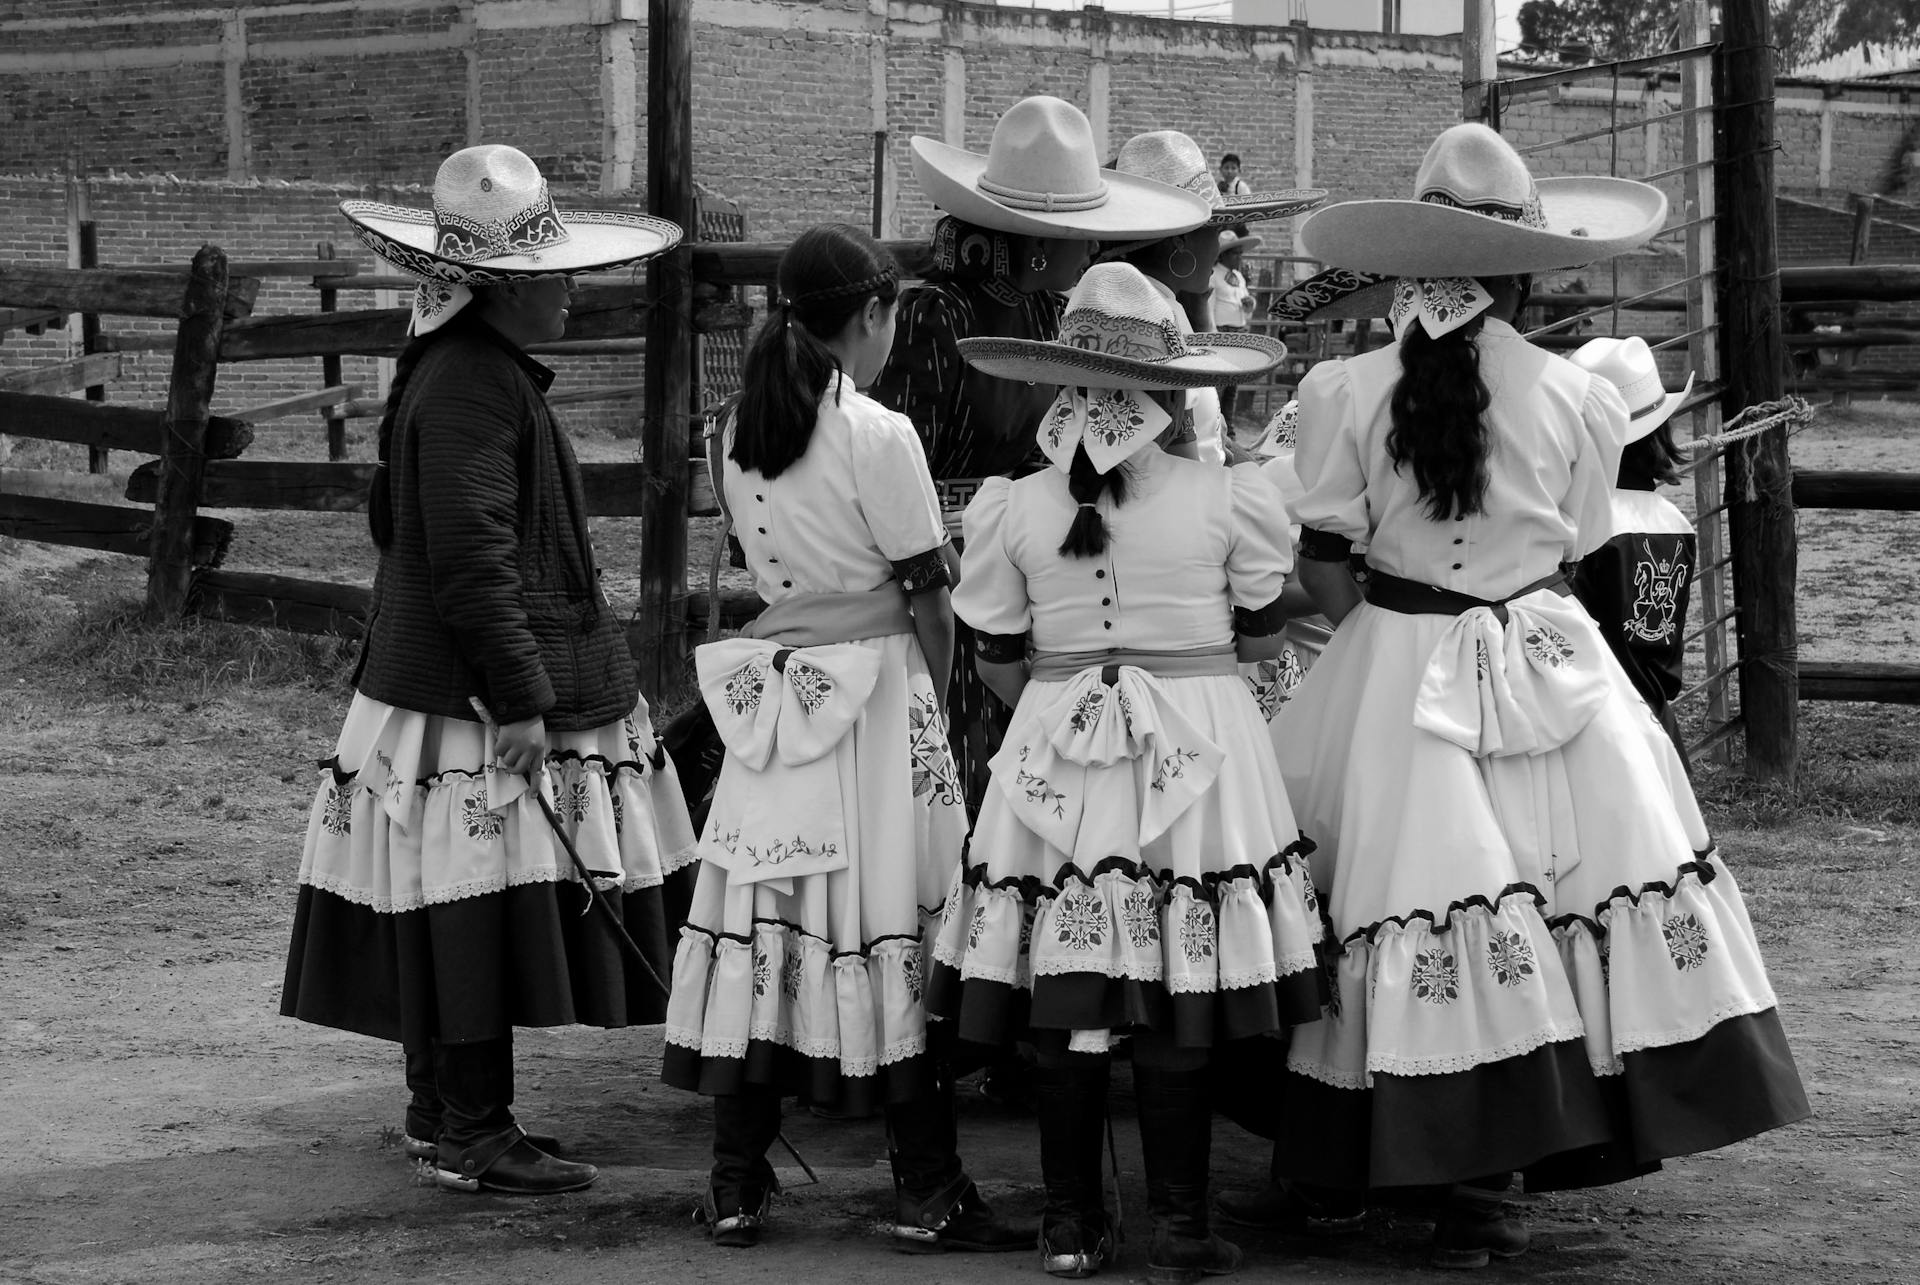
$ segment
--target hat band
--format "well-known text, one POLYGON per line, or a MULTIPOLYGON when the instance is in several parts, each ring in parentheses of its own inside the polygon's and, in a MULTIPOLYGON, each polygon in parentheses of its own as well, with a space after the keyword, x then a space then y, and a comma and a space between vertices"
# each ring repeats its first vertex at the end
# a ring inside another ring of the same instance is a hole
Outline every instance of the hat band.
POLYGON ((1174 322, 1127 316, 1118 316, 1088 309, 1067 312, 1062 319, 1058 343, 1079 350, 1148 363, 1159 363, 1190 354, 1174 322))
POLYGON ((1422 193, 1416 198, 1421 202, 1441 205, 1531 228, 1545 229, 1547 224, 1537 191, 1530 190, 1527 200, 1518 206, 1496 201, 1467 202, 1440 191, 1435 190, 1422 193))
POLYGON ((552 202, 546 182, 542 179, 532 202, 507 219, 479 220, 468 217, 435 201, 435 254, 452 262, 469 263, 533 252, 566 242, 570 237, 552 202))
POLYGON ((1630 406, 1638 408, 1630 410, 1630 418, 1635 418, 1657 408, 1661 405, 1667 393, 1656 370, 1644 373, 1630 382, 1618 384, 1619 391, 1630 406))
POLYGON ((1102 207, 1106 204, 1109 194, 1108 185, 1102 180, 1094 190, 1078 193, 1061 193, 1024 190, 1001 184, 982 174, 976 181, 976 188, 1011 208, 1046 212, 1078 212, 1102 207))

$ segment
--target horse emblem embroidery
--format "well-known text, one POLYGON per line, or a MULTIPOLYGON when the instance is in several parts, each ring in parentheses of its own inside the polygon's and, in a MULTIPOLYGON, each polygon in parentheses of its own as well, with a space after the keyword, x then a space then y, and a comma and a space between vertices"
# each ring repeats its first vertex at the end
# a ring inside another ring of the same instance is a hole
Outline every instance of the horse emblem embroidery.
POLYGON ((1636 593, 1631 616, 1624 624, 1629 637, 1645 642, 1665 642, 1671 639, 1677 626, 1679 593, 1687 582, 1689 568, 1683 554, 1677 550, 1664 559, 1652 549, 1650 540, 1641 539, 1642 556, 1635 561, 1634 578, 1636 593))

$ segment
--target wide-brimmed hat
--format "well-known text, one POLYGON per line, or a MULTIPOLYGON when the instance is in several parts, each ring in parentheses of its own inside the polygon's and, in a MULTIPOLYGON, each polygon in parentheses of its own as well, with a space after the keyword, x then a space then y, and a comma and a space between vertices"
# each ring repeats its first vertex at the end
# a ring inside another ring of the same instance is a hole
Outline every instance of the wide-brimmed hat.
POLYGON ((1467 123, 1446 129, 1430 146, 1416 176, 1413 199, 1353 200, 1318 211, 1300 229, 1305 252, 1332 265, 1398 276, 1433 277, 1510 275, 1568 268, 1612 257, 1641 245, 1662 229, 1668 207, 1665 195, 1649 184, 1613 177, 1532 178, 1523 159, 1498 133, 1483 124, 1467 123))
POLYGON ((1249 251, 1263 244, 1263 238, 1254 235, 1242 234, 1230 228, 1222 228, 1219 237, 1219 253, 1224 254, 1234 251, 1249 251))
POLYGON ((1137 134, 1122 145, 1115 161, 1115 172, 1151 179, 1195 193, 1207 200, 1211 211, 1206 224, 1214 228, 1280 218, 1315 208, 1324 202, 1328 193, 1321 189, 1287 189, 1240 196, 1221 196, 1201 148, 1186 134, 1170 129, 1137 134))
POLYGON ((1568 356, 1575 364, 1612 383, 1626 400, 1630 416, 1624 442, 1631 443, 1650 434, 1674 414, 1691 391, 1695 376, 1690 372, 1685 386, 1678 392, 1667 393, 1660 375, 1654 353, 1643 338, 1632 336, 1622 338, 1604 337, 1593 339, 1568 356))
POLYGON ((963 338, 957 342, 962 358, 989 375, 1035 383, 1115 389, 1172 389, 1242 383, 1257 378, 1278 364, 1287 351, 1282 343, 1267 336, 1242 332, 1212 332, 1183 336, 1172 301, 1132 265, 1110 262, 1089 268, 1069 298, 1055 342, 991 337, 963 338))
POLYGON ((990 230, 1040 237, 1071 237, 1102 240, 1172 236, 1205 223, 1212 208, 1200 196, 1150 180, 1101 170, 1089 122, 1077 107, 1053 96, 1032 96, 1012 106, 997 122, 988 152, 984 156, 919 135, 910 140, 915 176, 935 207, 959 219, 990 230))
POLYGON ((1380 318, 1388 315, 1398 278, 1392 275, 1363 272, 1348 268, 1329 268, 1297 282, 1269 302, 1268 315, 1271 320, 1299 323, 1380 318))
POLYGON ((505 145, 485 145, 458 150, 441 164, 434 180, 432 209, 423 210, 363 200, 341 201, 339 208, 367 248, 400 270, 424 280, 472 285, 619 269, 654 257, 678 245, 684 233, 676 224, 652 216, 612 211, 559 212, 535 163, 521 151, 505 145))

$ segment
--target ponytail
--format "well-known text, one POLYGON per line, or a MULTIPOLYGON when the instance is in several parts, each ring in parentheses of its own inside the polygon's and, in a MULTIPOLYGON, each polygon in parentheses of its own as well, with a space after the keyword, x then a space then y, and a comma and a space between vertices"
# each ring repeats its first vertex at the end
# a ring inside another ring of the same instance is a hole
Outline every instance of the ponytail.
POLYGON ((1410 467, 1427 515, 1435 521, 1482 512, 1488 482, 1488 434, 1483 416, 1491 404, 1491 394, 1479 372, 1479 356, 1474 340, 1483 326, 1480 317, 1436 340, 1417 323, 1409 327, 1400 346, 1402 372, 1390 400, 1392 427, 1384 444, 1396 468, 1410 467))
POLYGON ((777 477, 807 452, 822 395, 841 372, 840 362, 824 342, 841 333, 872 297, 889 306, 897 299, 899 269, 891 257, 870 235, 847 224, 826 224, 803 231, 782 257, 778 272, 777 301, 744 357, 741 390, 729 457, 744 470, 756 471, 768 479, 777 477))
POLYGON ((1078 507, 1058 552, 1067 557, 1090 557, 1105 552, 1108 542, 1106 523, 1096 506, 1101 496, 1110 496, 1116 505, 1124 502, 1126 489, 1123 466, 1117 465, 1104 474, 1096 470, 1084 446, 1079 445, 1076 450, 1068 472, 1068 490, 1078 507))

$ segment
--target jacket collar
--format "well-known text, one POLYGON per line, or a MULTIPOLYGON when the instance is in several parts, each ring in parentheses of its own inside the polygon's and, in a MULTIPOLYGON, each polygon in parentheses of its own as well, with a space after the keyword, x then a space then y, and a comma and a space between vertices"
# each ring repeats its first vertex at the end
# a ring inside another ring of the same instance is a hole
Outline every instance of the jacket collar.
POLYGON ((486 322, 475 318, 472 324, 475 331, 509 354, 544 397, 555 377, 555 371, 537 361, 486 322))

